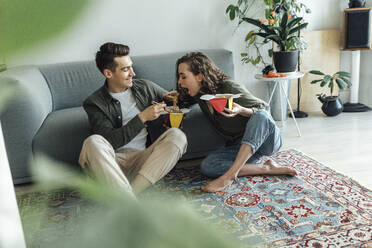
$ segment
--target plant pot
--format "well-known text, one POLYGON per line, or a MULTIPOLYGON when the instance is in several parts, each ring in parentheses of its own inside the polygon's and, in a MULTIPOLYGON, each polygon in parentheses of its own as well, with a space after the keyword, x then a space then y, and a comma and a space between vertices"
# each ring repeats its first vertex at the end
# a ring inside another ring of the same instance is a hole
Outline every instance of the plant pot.
POLYGON ((365 7, 366 1, 367 0, 349 0, 349 8, 356 8, 365 7))
POLYGON ((297 68, 298 58, 298 50, 293 50, 295 51, 277 51, 273 52, 273 59, 275 68, 277 72, 282 73, 291 72, 295 72, 297 68))
POLYGON ((339 114, 343 111, 343 104, 341 100, 338 96, 329 96, 325 97, 324 95, 319 95, 318 98, 323 104, 321 108, 324 114, 325 114, 328 116, 335 116, 339 114))

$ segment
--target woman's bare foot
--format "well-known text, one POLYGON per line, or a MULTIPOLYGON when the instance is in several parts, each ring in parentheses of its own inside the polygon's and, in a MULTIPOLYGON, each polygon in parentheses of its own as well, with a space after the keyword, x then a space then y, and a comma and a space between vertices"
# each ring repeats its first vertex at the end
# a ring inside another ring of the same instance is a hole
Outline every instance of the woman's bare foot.
POLYGON ((232 184, 234 180, 230 178, 225 175, 223 175, 214 180, 213 180, 206 185, 201 187, 201 191, 202 190, 206 192, 212 192, 210 193, 221 191, 232 184))
MULTIPOLYGON (((255 164, 255 166, 260 166, 256 168, 251 169, 255 169, 248 173, 243 173, 246 175, 260 175, 264 174, 269 175, 285 175, 296 176, 297 172, 293 169, 289 167, 285 167, 279 166, 273 160, 269 159, 261 166, 255 164)), ((229 176, 225 174, 212 181, 206 185, 201 187, 201 191, 202 190, 206 192, 216 192, 224 190, 227 187, 231 185, 234 181, 234 177, 229 176)), ((252 165, 247 165, 250 166, 254 166, 252 165)), ((240 175, 238 176, 242 176, 244 175, 240 175)))
POLYGON ((277 163, 270 159, 263 164, 268 166, 268 168, 267 168, 269 173, 267 174, 286 174, 292 176, 296 176, 297 174, 297 172, 293 169, 289 167, 282 167, 277 165, 277 163))

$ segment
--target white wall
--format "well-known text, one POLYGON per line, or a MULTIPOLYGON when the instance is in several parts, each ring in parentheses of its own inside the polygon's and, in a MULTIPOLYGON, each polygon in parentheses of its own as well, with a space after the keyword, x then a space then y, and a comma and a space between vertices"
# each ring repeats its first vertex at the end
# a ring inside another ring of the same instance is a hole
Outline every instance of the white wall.
MULTIPOLYGON (((235 79, 243 83, 258 96, 267 99, 268 95, 266 84, 255 80, 253 75, 261 69, 248 65, 242 65, 240 61, 240 54, 244 48, 243 40, 248 30, 248 25, 243 25, 236 31, 236 23, 231 22, 224 12, 229 3, 236 3, 236 0, 110 0, 102 1, 98 0, 91 3, 82 15, 75 25, 56 38, 38 46, 30 51, 25 51, 8 60, 9 66, 29 64, 42 64, 93 59, 95 52, 102 43, 109 41, 124 43, 130 46, 132 55, 156 54, 168 52, 209 48, 223 48, 231 50, 234 54, 235 72, 235 79)), ((347 3, 347 0, 302 0, 313 12, 305 18, 309 21, 308 30, 315 30, 339 27, 342 19, 341 2, 347 3)))

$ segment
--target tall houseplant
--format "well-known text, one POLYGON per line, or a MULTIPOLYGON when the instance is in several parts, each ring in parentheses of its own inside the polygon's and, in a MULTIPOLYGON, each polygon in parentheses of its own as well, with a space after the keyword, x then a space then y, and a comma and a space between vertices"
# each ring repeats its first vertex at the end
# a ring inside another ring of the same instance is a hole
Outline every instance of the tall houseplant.
MULTIPOLYGON (((297 62, 298 50, 306 49, 306 45, 302 39, 298 35, 298 31, 304 29, 307 25, 299 15, 303 12, 310 13, 311 10, 297 0, 263 0, 265 8, 265 15, 266 19, 255 19, 249 16, 249 9, 252 7, 255 0, 238 0, 237 5, 229 5, 226 10, 231 20, 238 19, 239 21, 238 25, 241 25, 244 21, 253 25, 258 29, 251 30, 245 37, 247 52, 241 53, 243 63, 251 63, 254 65, 264 64, 262 65, 266 66, 270 63, 265 62, 263 51, 268 51, 269 58, 276 54, 283 54, 281 53, 274 53, 274 51, 286 52, 295 50, 293 57, 295 57, 297 62), (272 46, 268 47, 265 45, 272 41, 277 47, 272 46)), ((283 71, 280 67, 278 71, 283 71)), ((290 54, 294 52, 289 52, 290 54)))
POLYGON ((286 11, 280 11, 277 13, 273 11, 271 14, 272 19, 266 20, 258 20, 246 17, 243 20, 257 27, 258 30, 251 32, 250 35, 258 36, 264 38, 263 43, 267 43, 271 41, 277 45, 276 50, 273 48, 269 49, 269 55, 273 57, 275 69, 279 72, 290 72, 296 70, 299 49, 303 48, 304 42, 298 36, 298 31, 307 27, 308 23, 304 23, 302 17, 293 17, 286 11), (279 18, 275 25, 274 18, 279 18))

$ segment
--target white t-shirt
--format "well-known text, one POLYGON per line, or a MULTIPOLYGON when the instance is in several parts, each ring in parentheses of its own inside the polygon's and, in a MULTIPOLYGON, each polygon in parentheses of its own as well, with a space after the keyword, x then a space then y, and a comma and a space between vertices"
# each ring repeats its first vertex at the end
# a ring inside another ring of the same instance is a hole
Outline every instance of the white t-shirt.
MULTIPOLYGON (((126 91, 118 93, 110 93, 111 96, 119 101, 121 105, 122 115, 122 125, 124 126, 140 112, 136 104, 136 102, 133 96, 131 89, 127 89, 126 91)), ((117 150, 121 150, 126 148, 130 148, 134 149, 143 150, 146 148, 147 134, 148 134, 146 128, 143 128, 130 142, 123 146, 117 149, 117 150)))

